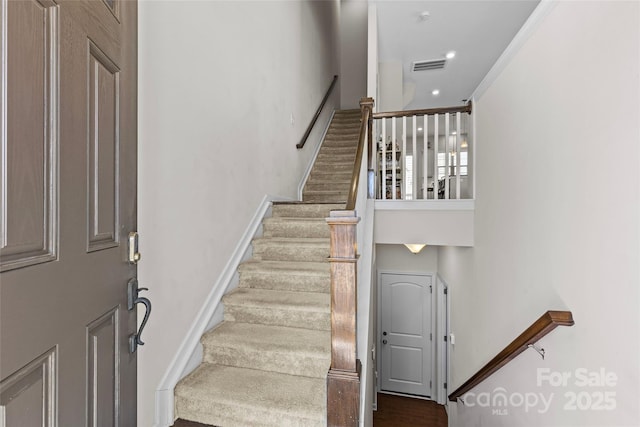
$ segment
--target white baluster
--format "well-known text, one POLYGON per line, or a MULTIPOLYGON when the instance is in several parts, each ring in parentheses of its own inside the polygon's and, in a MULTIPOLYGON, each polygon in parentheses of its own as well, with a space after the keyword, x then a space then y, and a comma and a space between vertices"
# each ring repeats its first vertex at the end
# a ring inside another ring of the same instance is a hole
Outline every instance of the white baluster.
POLYGON ((382 139, 381 143, 382 147, 381 161, 382 165, 382 173, 380 181, 381 183, 381 199, 386 200, 386 162, 387 164, 386 157, 386 141, 387 137, 386 132, 386 118, 382 118, 382 139))
POLYGON ((449 150, 449 140, 450 136, 449 123, 449 118, 450 114, 446 112, 445 117, 445 179, 445 194, 444 198, 449 200, 449 177, 450 173, 449 168, 449 159, 450 155, 449 150))
POLYGON ((392 119, 392 137, 391 141, 392 147, 392 183, 391 187, 392 199, 395 200, 396 198, 396 172, 397 168, 396 155, 396 119, 394 116, 392 119))
POLYGON ((417 149, 417 118, 414 114, 412 122, 413 126, 413 130, 412 134, 413 136, 412 141, 413 145, 412 152, 412 157, 413 161, 412 168, 412 199, 417 199, 417 166, 418 162, 417 149))
POLYGON ((424 159, 423 166, 423 199, 428 199, 428 116, 423 114, 423 155, 424 159))
POLYGON ((456 199, 460 199, 460 190, 461 184, 460 180, 461 172, 461 155, 460 146, 461 136, 460 131, 461 133, 460 123, 461 113, 457 111, 456 116, 456 161, 456 199))
POLYGON ((438 165, 439 143, 439 115, 435 113, 434 118, 434 199, 438 199, 439 188, 438 165))
POLYGON ((406 154, 406 116, 403 116, 402 121, 402 158, 401 181, 401 187, 400 185, 401 193, 401 199, 405 200, 407 199, 406 190, 407 172, 406 167, 407 169, 406 154))

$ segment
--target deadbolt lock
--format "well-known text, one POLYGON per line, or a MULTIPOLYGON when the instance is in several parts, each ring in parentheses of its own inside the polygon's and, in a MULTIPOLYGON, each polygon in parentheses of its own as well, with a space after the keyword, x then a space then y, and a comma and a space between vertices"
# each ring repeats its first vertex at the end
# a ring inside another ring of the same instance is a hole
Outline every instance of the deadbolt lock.
POLYGON ((138 251, 138 244, 139 236, 137 232, 130 232, 128 240, 128 262, 136 265, 141 258, 141 254, 138 251))

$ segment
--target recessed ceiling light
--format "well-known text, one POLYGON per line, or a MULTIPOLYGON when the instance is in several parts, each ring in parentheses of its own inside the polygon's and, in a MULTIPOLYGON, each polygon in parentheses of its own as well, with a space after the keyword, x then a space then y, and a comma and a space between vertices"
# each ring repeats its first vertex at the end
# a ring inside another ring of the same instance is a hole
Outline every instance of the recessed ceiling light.
POLYGON ((447 59, 451 59, 455 57, 456 56, 456 52, 454 51, 450 51, 448 52, 447 52, 445 56, 447 59))
POLYGON ((429 19, 430 15, 430 12, 428 11, 424 11, 419 14, 419 16, 421 21, 425 21, 429 19))
POLYGON ((452 131, 451 134, 452 135, 457 135, 457 132, 456 131, 452 131))
POLYGON ((424 129, 422 127, 418 127, 417 129, 418 131, 422 131, 424 129))
POLYGON ((440 92, 438 89, 434 89, 432 92, 433 97, 434 96, 438 96, 440 92))

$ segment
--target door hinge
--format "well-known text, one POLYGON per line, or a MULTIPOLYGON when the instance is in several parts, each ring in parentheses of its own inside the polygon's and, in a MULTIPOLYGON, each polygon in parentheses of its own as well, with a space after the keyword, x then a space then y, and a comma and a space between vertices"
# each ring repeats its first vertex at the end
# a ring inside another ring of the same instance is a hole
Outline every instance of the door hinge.
POLYGON ((432 389, 432 382, 430 379, 430 389, 432 389))
POLYGON ((445 381, 444 385, 444 389, 447 389, 447 384, 445 381))
POLYGON ((430 293, 432 293, 432 285, 430 285, 430 293))
POLYGON ((448 293, 448 288, 445 288, 444 290, 444 294, 447 295, 448 293))
POLYGON ((444 341, 447 342, 447 335, 444 336, 444 341))
POLYGON ((430 333, 430 341, 432 341, 432 333, 430 333))

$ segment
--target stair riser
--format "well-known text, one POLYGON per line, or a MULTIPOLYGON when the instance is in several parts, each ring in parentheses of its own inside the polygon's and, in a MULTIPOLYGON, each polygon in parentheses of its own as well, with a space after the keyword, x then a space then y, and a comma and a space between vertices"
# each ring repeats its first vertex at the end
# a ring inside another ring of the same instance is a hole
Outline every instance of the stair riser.
POLYGON ((207 363, 212 363, 243 368, 256 369, 287 374, 319 378, 325 378, 330 364, 330 354, 304 355, 297 354, 293 352, 259 351, 248 349, 229 348, 218 346, 204 347, 204 361, 207 363))
POLYGON ((321 238, 326 238, 330 237, 329 228, 325 220, 311 223, 301 223, 293 221, 287 222, 269 222, 263 224, 264 237, 298 237, 321 238))
POLYGON ((254 242, 254 250, 253 254, 255 259, 260 260, 285 261, 305 261, 320 262, 325 261, 329 255, 329 242, 325 245, 282 244, 278 243, 262 242, 254 242))
POLYGON ((225 303, 224 320, 255 324, 292 327, 316 330, 330 330, 330 312, 311 312, 299 310, 293 310, 280 307, 275 308, 271 306, 267 306, 263 307, 257 306, 236 305, 225 303))
POLYGON ((272 216, 284 218, 288 217, 301 218, 325 218, 329 216, 331 210, 345 209, 343 204, 320 204, 316 205, 310 204, 273 204, 272 216))
POLYGON ((239 287, 244 288, 251 288, 288 291, 330 293, 330 275, 327 273, 326 277, 308 275, 304 276, 298 275, 257 272, 240 272, 240 278, 239 287))

